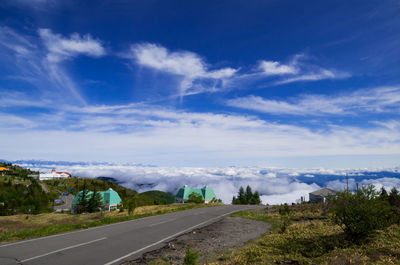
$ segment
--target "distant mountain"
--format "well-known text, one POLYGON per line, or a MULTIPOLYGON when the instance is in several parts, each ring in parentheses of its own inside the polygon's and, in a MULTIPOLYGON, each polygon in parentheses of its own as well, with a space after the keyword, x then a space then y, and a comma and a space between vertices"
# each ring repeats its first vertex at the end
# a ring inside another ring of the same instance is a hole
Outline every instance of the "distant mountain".
POLYGON ((314 177, 310 177, 309 174, 302 174, 296 178, 300 181, 309 184, 315 183, 320 186, 325 186, 327 182, 337 180, 341 181, 345 181, 348 176, 348 179, 354 179, 356 183, 367 179, 371 179, 390 178, 400 178, 400 172, 396 171, 359 171, 357 172, 351 172, 346 176, 345 174, 341 175, 333 174, 317 174, 313 173, 312 176, 314 177))
POLYGON ((91 166, 102 165, 112 166, 116 165, 129 166, 151 167, 156 167, 155 165, 151 165, 138 163, 115 163, 96 161, 89 161, 91 162, 83 161, 77 161, 73 162, 69 161, 61 161, 41 160, 37 160, 33 159, 29 160, 17 160, 9 161, 11 160, 0 159, 0 162, 16 164, 21 165, 27 165, 35 167, 51 168, 54 166, 84 166, 93 165, 91 166))
POLYGON ((121 182, 114 178, 110 177, 99 176, 101 177, 97 177, 96 179, 104 181, 112 182, 116 184, 121 184, 121 182))

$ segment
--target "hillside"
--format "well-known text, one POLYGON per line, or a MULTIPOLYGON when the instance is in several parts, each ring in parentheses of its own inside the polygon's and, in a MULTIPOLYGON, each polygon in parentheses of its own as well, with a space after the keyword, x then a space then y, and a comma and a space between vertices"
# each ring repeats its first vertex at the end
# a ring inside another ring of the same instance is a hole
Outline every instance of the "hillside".
POLYGON ((60 193, 70 193, 75 195, 81 190, 85 187, 89 190, 105 191, 111 188, 117 192, 120 196, 123 201, 137 194, 137 192, 119 185, 113 182, 90 178, 69 178, 65 179, 45 180, 43 181, 50 190, 56 191, 60 193))
POLYGON ((0 175, 0 215, 11 215, 19 213, 33 213, 35 214, 43 212, 47 212, 52 210, 52 201, 57 197, 57 193, 52 192, 46 193, 42 190, 41 183, 28 175, 39 173, 13 165, 12 164, 0 162, 0 167, 7 167, 9 170, 4 176, 0 175))
POLYGON ((151 198, 154 200, 154 204, 159 204, 157 205, 166 204, 170 204, 175 202, 175 196, 169 193, 156 190, 152 191, 150 191, 144 192, 139 195, 144 196, 146 196, 151 198))
POLYGON ((154 205, 169 204, 174 202, 174 197, 167 193, 159 191, 150 191, 145 193, 139 194, 135 191, 117 184, 109 178, 96 179, 90 178, 75 178, 48 180, 40 181, 28 175, 38 175, 40 173, 7 163, 0 162, 0 167, 7 167, 9 170, 3 177, 0 173, 0 215, 11 215, 21 213, 31 213, 35 214, 52 211, 53 204, 54 200, 59 198, 61 193, 70 193, 75 195, 85 187, 89 190, 105 191, 111 188, 119 194, 123 202, 133 197, 136 197, 137 206, 154 205))

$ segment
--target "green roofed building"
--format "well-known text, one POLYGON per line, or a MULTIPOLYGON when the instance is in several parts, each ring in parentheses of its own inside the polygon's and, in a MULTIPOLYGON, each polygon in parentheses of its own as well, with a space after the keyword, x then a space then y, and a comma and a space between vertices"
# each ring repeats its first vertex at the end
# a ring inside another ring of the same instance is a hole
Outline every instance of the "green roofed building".
MULTIPOLYGON (((103 210, 107 210, 109 211, 117 209, 117 206, 120 205, 122 200, 117 192, 110 188, 106 191, 99 191, 98 193, 101 195, 102 201, 103 210)), ((77 206, 82 195, 82 191, 79 191, 77 195, 75 197, 72 203, 71 213, 76 213, 77 211, 77 206)), ((93 192, 88 190, 87 195, 87 199, 88 201, 93 192)))
POLYGON ((200 189, 193 189, 189 187, 186 185, 185 185, 181 188, 180 188, 176 195, 176 198, 177 202, 182 202, 182 203, 188 200, 190 194, 195 193, 202 196, 203 200, 206 202, 204 203, 209 203, 212 199, 216 199, 216 197, 213 191, 210 187, 206 186, 200 189))

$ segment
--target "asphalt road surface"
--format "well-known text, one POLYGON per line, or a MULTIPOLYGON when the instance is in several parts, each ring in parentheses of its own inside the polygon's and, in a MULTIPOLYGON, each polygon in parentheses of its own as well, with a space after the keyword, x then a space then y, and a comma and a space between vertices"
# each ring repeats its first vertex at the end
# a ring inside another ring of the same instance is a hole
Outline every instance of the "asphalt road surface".
POLYGON ((138 219, 114 224, 50 236, 21 241, 0 245, 0 265, 22 264, 31 265, 43 265, 47 264, 52 265, 104 265, 119 264, 126 260, 132 260, 144 253, 161 247, 170 240, 193 229, 208 225, 236 211, 252 208, 251 206, 230 205, 230 206, 209 207, 183 211, 138 219))

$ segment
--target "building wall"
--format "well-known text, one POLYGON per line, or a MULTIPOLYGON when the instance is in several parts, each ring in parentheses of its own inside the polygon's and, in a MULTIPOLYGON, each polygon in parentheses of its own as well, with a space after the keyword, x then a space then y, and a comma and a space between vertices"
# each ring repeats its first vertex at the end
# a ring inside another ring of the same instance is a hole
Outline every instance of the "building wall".
POLYGON ((309 196, 309 200, 312 202, 322 202, 324 201, 322 196, 315 195, 310 193, 309 196))

